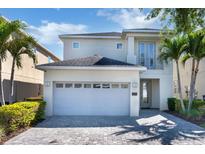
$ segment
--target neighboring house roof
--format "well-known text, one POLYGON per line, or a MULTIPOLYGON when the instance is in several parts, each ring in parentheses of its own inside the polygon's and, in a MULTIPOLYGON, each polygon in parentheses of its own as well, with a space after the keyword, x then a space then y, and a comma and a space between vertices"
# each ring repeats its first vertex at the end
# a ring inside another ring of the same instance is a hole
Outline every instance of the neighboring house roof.
MULTIPOLYGON (((60 59, 56 56, 49 50, 41 44, 38 42, 37 43, 37 47, 41 49, 42 50, 38 51, 45 55, 50 57, 53 61, 60 61, 60 59)), ((0 18, 4 19, 5 21, 10 22, 10 20, 3 16, 0 16, 0 18)), ((24 35, 28 35, 29 37, 29 34, 24 31, 22 31, 20 32, 24 35)))
POLYGON ((42 69, 52 67, 56 67, 54 68, 61 67, 94 67, 137 67, 139 68, 143 66, 139 66, 132 64, 128 63, 117 60, 111 59, 109 58, 96 55, 94 56, 92 56, 81 58, 72 59, 56 62, 46 64, 38 65, 37 66, 38 69, 42 69))
POLYGON ((55 61, 59 61, 61 60, 50 51, 46 48, 40 44, 38 43, 37 42, 37 46, 41 49, 43 50, 39 51, 40 52, 43 54, 48 56, 51 57, 52 60, 55 61))

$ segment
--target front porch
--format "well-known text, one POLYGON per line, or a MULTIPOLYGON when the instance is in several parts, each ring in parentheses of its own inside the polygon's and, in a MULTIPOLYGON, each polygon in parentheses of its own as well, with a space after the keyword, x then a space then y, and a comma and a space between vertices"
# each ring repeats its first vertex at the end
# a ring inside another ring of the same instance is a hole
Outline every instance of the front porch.
POLYGON ((140 108, 143 109, 160 109, 160 88, 159 83, 160 85, 160 79, 140 79, 140 108))

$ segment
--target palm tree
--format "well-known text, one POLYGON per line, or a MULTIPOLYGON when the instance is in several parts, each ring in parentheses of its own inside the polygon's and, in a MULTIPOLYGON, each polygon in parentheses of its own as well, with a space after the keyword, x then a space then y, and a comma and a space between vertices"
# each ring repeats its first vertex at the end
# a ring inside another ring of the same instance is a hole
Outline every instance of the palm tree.
POLYGON ((199 66, 201 59, 205 57, 205 34, 204 30, 198 30, 198 31, 190 33, 187 38, 188 38, 188 44, 186 53, 183 57, 182 62, 185 64, 186 61, 191 58, 192 62, 191 75, 190 85, 189 100, 188 111, 190 111, 195 94, 195 87, 197 76, 199 70, 199 66))
POLYGON ((12 33, 16 32, 17 31, 23 27, 23 24, 18 20, 13 21, 9 22, 8 22, 2 17, 0 17, 0 94, 2 98, 1 97, 2 105, 5 105, 4 93, 3 89, 2 72, 2 63, 6 58, 6 47, 5 45, 9 39, 12 33))
POLYGON ((185 112, 185 107, 183 101, 182 91, 181 86, 181 82, 179 66, 179 60, 182 54, 185 50, 187 45, 186 44, 186 38, 184 36, 180 35, 175 37, 174 37, 170 39, 169 38, 165 38, 161 45, 161 51, 159 57, 160 61, 165 61, 167 64, 169 60, 172 60, 176 62, 177 75, 178 81, 178 89, 180 101, 181 107, 183 112, 184 110, 185 112))
POLYGON ((10 83, 9 87, 10 91, 9 103, 13 103, 14 99, 13 100, 14 94, 14 79, 15 67, 16 65, 18 69, 21 68, 22 68, 22 55, 28 55, 28 57, 32 58, 35 65, 36 61, 36 56, 34 50, 34 49, 36 42, 31 36, 21 36, 17 35, 17 36, 12 37, 11 41, 8 42, 7 49, 10 53, 12 57, 12 65, 11 70, 10 83))

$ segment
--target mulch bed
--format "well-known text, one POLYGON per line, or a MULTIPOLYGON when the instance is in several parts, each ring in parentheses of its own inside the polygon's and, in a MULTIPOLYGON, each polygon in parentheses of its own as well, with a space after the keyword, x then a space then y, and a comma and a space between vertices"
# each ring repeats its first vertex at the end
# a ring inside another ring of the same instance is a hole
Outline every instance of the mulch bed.
POLYGON ((170 111, 165 111, 168 113, 178 117, 185 120, 193 123, 200 126, 201 125, 205 123, 205 116, 202 116, 202 118, 195 120, 197 119, 190 118, 186 116, 179 113, 170 111))
POLYGON ((22 128, 18 130, 7 135, 0 140, 0 145, 4 144, 5 142, 14 137, 29 129, 31 127, 25 127, 27 128, 22 128))

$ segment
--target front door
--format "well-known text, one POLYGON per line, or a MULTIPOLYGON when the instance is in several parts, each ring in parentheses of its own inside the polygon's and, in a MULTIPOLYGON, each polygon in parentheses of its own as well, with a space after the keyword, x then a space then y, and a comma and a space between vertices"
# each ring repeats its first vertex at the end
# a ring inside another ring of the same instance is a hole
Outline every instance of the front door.
POLYGON ((140 83, 140 104, 141 108, 150 108, 151 106, 151 95, 152 89, 151 82, 152 84, 151 80, 141 80, 140 83))

